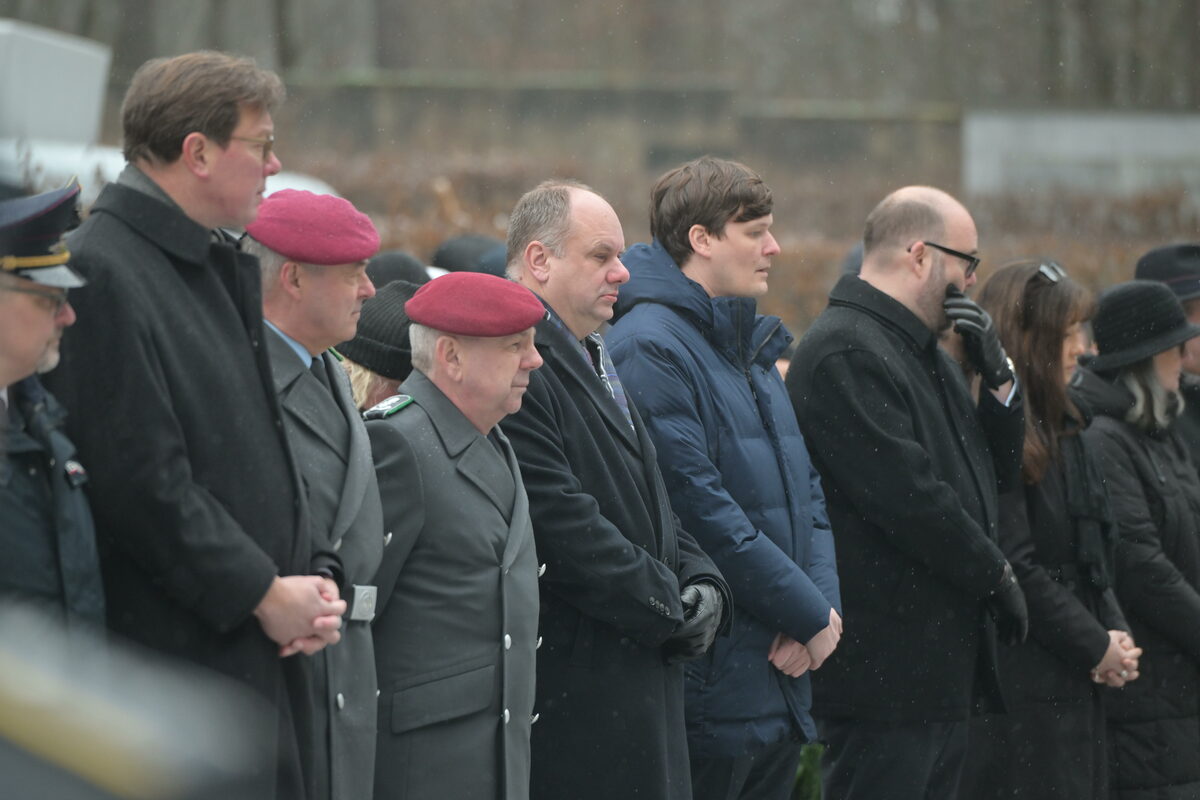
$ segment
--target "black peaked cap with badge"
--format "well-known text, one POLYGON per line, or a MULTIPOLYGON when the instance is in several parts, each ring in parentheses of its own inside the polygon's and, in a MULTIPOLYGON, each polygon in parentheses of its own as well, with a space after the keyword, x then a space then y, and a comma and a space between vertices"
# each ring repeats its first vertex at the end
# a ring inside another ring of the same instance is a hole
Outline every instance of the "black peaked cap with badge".
POLYGON ((78 225, 80 220, 78 202, 81 187, 73 178, 66 187, 35 195, 0 202, 0 270, 46 286, 68 289, 84 286, 86 282, 80 274, 67 265, 69 254, 61 240, 64 233, 78 225))

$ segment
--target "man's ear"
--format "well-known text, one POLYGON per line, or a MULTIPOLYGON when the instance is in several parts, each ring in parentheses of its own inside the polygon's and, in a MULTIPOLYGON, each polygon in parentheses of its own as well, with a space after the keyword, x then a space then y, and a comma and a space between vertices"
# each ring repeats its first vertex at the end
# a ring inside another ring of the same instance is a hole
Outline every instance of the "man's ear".
POLYGON ((289 297, 294 298, 298 298, 301 292, 301 285, 304 276, 301 268, 299 264, 289 260, 284 262, 279 271, 278 284, 289 297))
POLYGON ((710 258, 712 253, 712 240, 714 237, 708 229, 699 224, 693 224, 688 232, 688 240, 694 253, 705 258, 710 258))
POLYGON ((526 272, 532 275, 539 284, 544 284, 549 280, 550 266, 549 261, 552 255, 548 247, 536 240, 529 243, 525 248, 523 256, 526 272))
POLYGON ((461 380, 462 371, 461 360, 461 351, 458 341, 449 335, 439 335, 435 341, 434 352, 434 360, 444 374, 453 381, 457 382, 461 380))
POLYGON ((199 177, 207 177, 210 173, 216 146, 210 139, 200 132, 192 132, 187 135, 182 143, 181 154, 180 158, 189 171, 199 177))
POLYGON ((922 241, 916 239, 907 249, 907 267, 917 278, 923 278, 932 268, 933 255, 922 241))

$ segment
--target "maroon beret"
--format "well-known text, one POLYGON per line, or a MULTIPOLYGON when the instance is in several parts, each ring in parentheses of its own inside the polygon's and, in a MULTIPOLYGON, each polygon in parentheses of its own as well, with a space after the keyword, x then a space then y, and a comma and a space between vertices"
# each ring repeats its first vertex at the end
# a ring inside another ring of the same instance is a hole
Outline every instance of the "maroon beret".
POLYGON ((412 322, 446 333, 466 336, 495 337, 518 333, 532 327, 545 316, 545 309, 536 295, 522 285, 489 274, 468 272, 454 272, 438 277, 423 285, 405 305, 405 311, 412 322))
POLYGON ((334 265, 360 262, 369 259, 379 251, 380 236, 368 217, 343 198, 300 190, 284 189, 268 195, 260 205, 256 219, 247 226, 247 231, 256 241, 290 260, 312 265, 334 265))

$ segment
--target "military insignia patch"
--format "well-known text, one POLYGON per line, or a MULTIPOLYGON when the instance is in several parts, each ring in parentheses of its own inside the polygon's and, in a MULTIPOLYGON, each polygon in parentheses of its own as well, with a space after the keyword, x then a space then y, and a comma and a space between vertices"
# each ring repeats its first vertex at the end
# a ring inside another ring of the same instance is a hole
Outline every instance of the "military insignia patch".
POLYGON ((383 419, 392 415, 411 404, 414 400, 411 396, 403 394, 399 394, 391 397, 364 412, 364 419, 368 420, 383 419))

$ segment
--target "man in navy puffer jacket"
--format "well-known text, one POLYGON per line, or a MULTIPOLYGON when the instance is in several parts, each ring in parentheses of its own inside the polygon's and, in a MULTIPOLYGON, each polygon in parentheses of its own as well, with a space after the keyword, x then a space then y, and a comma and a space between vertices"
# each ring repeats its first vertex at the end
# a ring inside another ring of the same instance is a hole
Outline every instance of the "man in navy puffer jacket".
POLYGON ((789 798, 802 743, 814 737, 808 669, 817 669, 835 648, 841 631, 840 602, 833 543, 818 475, 812 465, 775 361, 792 339, 777 317, 757 316, 755 298, 766 293, 770 260, 780 249, 770 232, 773 197, 759 176, 741 164, 707 157, 680 166, 660 178, 651 193, 651 245, 637 244, 623 256, 632 278, 622 289, 608 343, 623 384, 643 412, 675 512, 729 581, 735 605, 732 630, 702 658, 686 665, 688 740, 695 798, 789 798))

